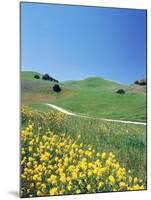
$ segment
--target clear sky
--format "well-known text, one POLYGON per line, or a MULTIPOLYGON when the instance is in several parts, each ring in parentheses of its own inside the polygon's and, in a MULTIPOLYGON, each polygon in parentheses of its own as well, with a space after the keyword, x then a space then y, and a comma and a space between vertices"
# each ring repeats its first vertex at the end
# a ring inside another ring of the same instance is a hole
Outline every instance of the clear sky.
POLYGON ((53 77, 60 81, 69 80, 76 80, 83 79, 88 77, 97 76, 123 83, 129 84, 140 78, 146 77, 146 10, 140 10, 118 9, 94 7, 71 6, 47 4, 23 3, 21 5, 21 66, 22 70, 31 71, 35 71, 43 73, 48 73, 53 77))

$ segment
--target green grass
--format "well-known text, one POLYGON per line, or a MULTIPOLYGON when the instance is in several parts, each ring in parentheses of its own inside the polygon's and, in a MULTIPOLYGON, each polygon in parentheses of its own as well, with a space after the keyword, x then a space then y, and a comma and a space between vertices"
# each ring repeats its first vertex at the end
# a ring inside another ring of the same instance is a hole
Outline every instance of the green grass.
MULTIPOLYGON (((28 105, 33 110, 43 111, 45 112, 52 109, 43 103, 51 103, 57 105, 74 112, 96 117, 137 121, 146 121, 146 95, 138 92, 134 93, 128 92, 124 95, 119 95, 114 92, 119 88, 124 88, 129 87, 114 82, 101 79, 97 77, 79 81, 67 81, 60 84, 62 89, 61 93, 56 93, 51 90, 54 83, 47 81, 33 79, 36 72, 21 72, 22 87, 21 100, 23 104, 28 105)), ((104 151, 108 152, 112 151, 116 156, 122 166, 132 170, 133 175, 142 178, 146 182, 146 126, 101 121, 67 116, 65 121, 64 121, 57 127, 49 127, 51 124, 47 124, 48 128, 52 128, 55 133, 64 133, 68 136, 69 134, 72 138, 76 138, 78 134, 82 134, 79 143, 90 144, 94 147, 96 151, 104 151)))
MULTIPOLYGON (((42 75, 40 73, 32 71, 25 71, 21 72, 21 80, 33 80, 35 75, 37 75, 35 74, 42 75)), ((35 80, 36 80, 36 79, 35 78, 35 80)))
POLYGON ((35 111, 39 111, 46 112, 50 111, 50 107, 47 107, 49 106, 42 104, 37 104, 39 103, 35 104, 29 104, 28 106, 31 110, 35 111))
POLYGON ((60 84, 62 89, 61 93, 56 93, 51 90, 54 84, 53 82, 33 79, 36 72, 21 72, 22 85, 25 87, 22 87, 22 103, 30 105, 33 104, 47 103, 51 103, 62 107, 73 112, 96 117, 123 120, 139 121, 143 122, 146 121, 146 95, 138 92, 134 93, 128 92, 123 95, 117 94, 115 91, 120 88, 126 88, 129 86, 122 85, 115 82, 102 79, 97 77, 89 78, 84 80, 76 81, 67 81, 60 84))
POLYGON ((83 79, 85 80, 73 81, 67 81, 63 82, 63 85, 71 89, 85 90, 88 91, 92 90, 93 91, 101 91, 99 92, 106 90, 111 90, 116 88, 122 86, 122 85, 112 81, 108 81, 98 77, 90 77, 92 78, 83 79))
MULTIPOLYGON (((38 123, 37 124, 43 128, 43 130, 47 130, 48 127, 56 134, 65 133, 66 137, 70 136, 71 138, 76 139, 80 133, 81 137, 78 143, 83 143, 88 145, 92 145, 94 149, 98 152, 113 152, 116 156, 121 165, 127 169, 130 169, 133 175, 143 179, 146 184, 146 126, 129 124, 116 123, 112 122, 108 122, 97 120, 66 116, 65 120, 57 125, 53 126, 48 122, 43 125, 39 120, 38 122, 36 117, 34 124, 38 123)), ((47 111, 47 106, 38 104, 35 106, 31 105, 30 108, 33 110, 43 111, 47 111)), ((24 125, 22 123, 22 128, 24 125)), ((51 110, 49 107, 49 111, 51 110)), ((59 111, 55 111, 56 113, 59 111)))
POLYGON ((144 95, 138 94, 127 94, 119 96, 118 94, 114 93, 104 93, 106 92, 98 93, 93 91, 88 93, 84 91, 83 91, 78 94, 79 95, 72 96, 63 101, 59 98, 51 101, 55 104, 62 107, 77 113, 87 114, 91 116, 114 119, 119 119, 137 121, 145 121, 146 119, 146 101, 144 95))
POLYGON ((66 135, 70 135, 72 138, 76 138, 77 134, 81 134, 81 138, 79 142, 83 142, 85 144, 90 144, 94 147, 96 151, 104 152, 114 152, 114 153, 123 167, 126 167, 126 169, 131 169, 133 175, 143 178, 146 178, 146 126, 140 126, 131 124, 127 124, 108 122, 101 121, 97 120, 93 120, 81 118, 72 117, 68 117, 68 119, 62 125, 62 131, 66 133, 66 135))

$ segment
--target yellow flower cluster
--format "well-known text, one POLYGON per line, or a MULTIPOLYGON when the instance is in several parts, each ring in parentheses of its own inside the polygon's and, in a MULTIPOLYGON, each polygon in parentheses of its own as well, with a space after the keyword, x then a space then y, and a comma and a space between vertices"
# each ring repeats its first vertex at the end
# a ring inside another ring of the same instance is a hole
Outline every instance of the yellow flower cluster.
POLYGON ((57 125, 58 124, 63 120, 65 120, 65 116, 64 114, 60 112, 56 112, 52 110, 48 112, 33 111, 27 107, 26 106, 22 106, 21 111, 22 124, 23 123, 28 123, 33 122, 45 125, 47 126, 49 122, 53 123, 54 121, 57 125))
MULTIPOLYGON (((85 145, 82 143, 78 143, 79 138, 80 140, 80 135, 78 135, 76 141, 62 133, 54 134, 49 128, 44 132, 33 123, 29 123, 21 132, 21 191, 22 197, 42 196, 51 195, 73 194, 86 193, 90 193, 114 191, 137 190, 144 190, 143 182, 136 177, 132 177, 131 173, 126 171, 126 169, 121 167, 117 161, 114 154, 111 151, 108 155, 106 152, 96 152, 91 145, 85 145)), ((30 116, 34 118, 31 111, 30 116)), ((51 119, 50 113, 47 117, 51 119)), ((27 111, 23 110, 24 114, 25 115, 27 111)), ((46 119, 46 113, 45 116, 46 119)))

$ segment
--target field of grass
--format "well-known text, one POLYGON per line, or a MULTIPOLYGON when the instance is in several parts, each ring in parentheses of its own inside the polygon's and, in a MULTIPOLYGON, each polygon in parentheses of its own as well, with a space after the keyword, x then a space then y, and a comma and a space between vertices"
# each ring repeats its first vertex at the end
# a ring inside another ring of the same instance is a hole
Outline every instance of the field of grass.
MULTIPOLYGON (((40 76, 41 74, 37 72, 31 71, 23 71, 25 72, 21 72, 21 80, 33 80, 35 75, 36 75, 36 74, 40 76)), ((36 80, 36 79, 35 78, 35 80, 36 80)))
POLYGON ((67 81, 59 84, 63 90, 59 93, 52 92, 53 82, 33 79, 35 72, 22 72, 21 77, 22 85, 21 104, 29 107, 22 112, 22 133, 21 140, 22 151, 21 155, 22 183, 22 191, 21 195, 24 197, 66 194, 86 193, 131 190, 140 190, 146 188, 146 126, 142 125, 126 124, 109 122, 93 119, 80 118, 72 116, 67 116, 57 111, 51 109, 44 103, 51 103, 62 107, 73 112, 96 117, 123 120, 142 121, 146 121, 146 95, 142 91, 132 92, 127 92, 123 95, 116 94, 115 91, 120 88, 127 88, 130 86, 125 86, 114 82, 101 79, 96 77, 78 81, 67 81), (70 167, 74 174, 70 174, 70 167), (65 159, 69 161, 64 164, 65 159), (83 171, 78 171, 82 167, 83 171), (81 172, 86 177, 82 177, 81 172))
MULTIPOLYGON (((133 172, 133 175, 141 177, 141 178, 146 177, 146 126, 130 124, 126 124, 111 122, 102 121, 93 119, 80 118, 71 116, 66 116, 66 120, 61 122, 61 127, 59 131, 64 133, 68 136, 70 136, 75 139, 79 133, 81 136, 79 142, 92 145, 96 151, 104 151, 108 152, 113 151, 116 156, 122 165, 133 172)), ((35 111, 43 111, 47 112, 51 110, 48 106, 40 104, 36 104, 29 107, 29 108, 35 111)))
MULTIPOLYGON (((33 107, 29 109, 25 108, 22 109, 22 127, 21 144, 22 148, 21 155, 21 193, 22 197, 68 194, 89 193, 114 191, 137 190, 141 190, 146 188, 146 145, 145 130, 143 126, 128 125, 111 123, 112 122, 103 122, 96 120, 81 119, 72 117, 68 117, 61 113, 56 111, 42 112, 33 107)), ((47 109, 45 107, 39 109, 47 109)))
POLYGON ((138 121, 142 122, 146 121, 146 95, 140 90, 140 92, 128 92, 123 95, 117 94, 115 91, 120 88, 128 89, 128 86, 123 85, 110 81, 104 80, 100 78, 94 77, 96 78, 89 78, 84 80, 78 81, 67 81, 60 84, 62 91, 61 93, 56 93, 52 91, 53 82, 45 81, 41 80, 37 80, 33 78, 36 73, 32 72, 21 72, 22 88, 22 104, 47 103, 52 103, 62 107, 73 112, 79 113, 96 117, 124 120, 138 121))

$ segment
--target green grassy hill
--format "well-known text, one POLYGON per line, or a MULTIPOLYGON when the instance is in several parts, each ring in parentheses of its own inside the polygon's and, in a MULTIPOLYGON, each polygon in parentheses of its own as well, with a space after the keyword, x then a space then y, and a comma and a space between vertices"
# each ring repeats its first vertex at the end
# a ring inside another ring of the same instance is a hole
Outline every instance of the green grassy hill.
POLYGON ((21 80, 33 80, 35 75, 37 75, 35 74, 42 75, 40 73, 32 71, 25 71, 21 72, 21 80))
POLYGON ((98 77, 91 77, 83 80, 75 81, 69 81, 63 82, 63 85, 70 88, 74 89, 83 90, 83 89, 87 91, 90 90, 94 90, 92 91, 96 90, 100 91, 105 90, 110 90, 115 88, 119 86, 121 86, 121 85, 112 81, 108 81, 98 77))
MULTIPOLYGON (((21 72, 21 88, 22 86, 21 100, 22 104, 27 105, 34 110, 49 111, 52 109, 42 103, 51 103, 57 105, 74 112, 101 118, 119 119, 137 121, 146 121, 146 96, 141 87, 127 86, 123 85, 96 77, 78 81, 67 81, 59 84, 63 90, 59 93, 52 92, 53 82, 34 79, 35 72, 21 72), (115 91, 120 88, 126 89, 126 94, 122 95, 116 93, 115 91)), ((76 140, 78 134, 82 135, 81 136, 79 143, 90 145, 98 152, 114 152, 122 167, 126 167, 126 169, 130 169, 133 175, 143 179, 143 183, 146 187, 146 126, 108 122, 99 120, 95 120, 70 116, 66 116, 65 120, 60 123, 56 126, 51 126, 46 122, 45 126, 51 128, 56 133, 66 133, 64 134, 76 140)), ((35 124, 39 123, 35 117, 35 124)), ((57 113, 58 111, 53 112, 57 113)))
POLYGON ((59 84, 62 89, 61 93, 56 93, 52 91, 53 82, 34 79, 34 75, 39 73, 35 72, 21 72, 22 88, 22 103, 30 105, 30 106, 40 108, 41 103, 52 103, 74 112, 92 116, 97 117, 115 119, 119 119, 137 121, 146 121, 146 96, 144 92, 142 92, 141 87, 135 91, 131 92, 130 87, 132 86, 127 86, 111 81, 107 80, 97 77, 91 77, 84 80, 74 81, 67 81, 59 84), (126 95, 118 94, 114 91, 121 88, 126 89, 126 95))

